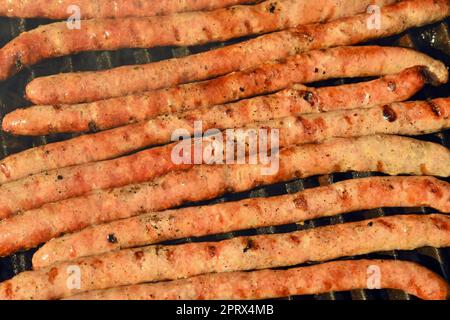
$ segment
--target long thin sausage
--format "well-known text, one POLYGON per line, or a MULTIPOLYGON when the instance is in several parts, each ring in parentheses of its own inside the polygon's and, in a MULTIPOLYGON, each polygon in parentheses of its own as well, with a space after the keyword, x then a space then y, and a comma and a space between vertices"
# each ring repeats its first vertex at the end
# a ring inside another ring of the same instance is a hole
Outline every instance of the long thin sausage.
POLYGON ((287 270, 268 270, 249 272, 236 272, 197 276, 192 278, 174 281, 122 287, 100 291, 89 292, 68 298, 72 300, 244 300, 269 299, 303 295, 309 295, 360 289, 393 289, 402 290, 424 300, 447 300, 449 293, 449 286, 440 276, 417 264, 403 261, 375 260, 352 260, 332 262, 287 270), (371 279, 374 272, 379 272, 380 278, 380 284, 373 285, 371 279))
POLYGON ((442 215, 406 215, 381 218, 282 234, 235 238, 219 242, 192 243, 173 246, 152 246, 135 249, 128 249, 60 264, 39 270, 21 273, 12 279, 0 284, 0 299, 57 299, 88 291, 162 280, 180 279, 208 273, 228 272, 271 268, 297 265, 309 261, 327 261, 342 257, 361 255, 379 251, 400 250, 411 250, 426 246, 430 246, 440 248, 450 246, 450 217, 442 215), (74 267, 78 267, 76 274, 80 290, 66 284, 74 267))
POLYGON ((264 2, 253 6, 238 6, 207 12, 191 12, 155 17, 134 17, 118 19, 95 19, 81 21, 80 29, 68 28, 66 21, 45 25, 21 34, 6 45, 0 51, 0 80, 4 80, 27 66, 35 64, 46 59, 74 54, 82 51, 105 50, 115 50, 123 48, 147 48, 161 46, 187 46, 227 40, 240 37, 271 32, 309 23, 334 19, 362 12, 372 3, 391 3, 397 0, 319 0, 312 2, 308 0, 277 0, 264 2))
POLYGON ((274 92, 286 88, 295 83, 308 83, 331 78, 371 76, 375 76, 398 73, 407 68, 422 65, 428 68, 435 84, 446 83, 448 79, 448 71, 443 63, 411 49, 391 47, 365 46, 367 47, 342 47, 325 50, 319 50, 291 57, 284 61, 266 63, 256 68, 228 75, 201 83, 190 84, 165 90, 153 91, 140 95, 135 95, 78 105, 52 106, 36 106, 25 109, 19 109, 5 116, 3 120, 3 129, 14 134, 23 134, 42 135, 52 133, 86 131, 94 129, 101 130, 151 118, 163 114, 184 111, 205 106, 211 106, 263 94, 274 92))
POLYGON ((319 144, 304 145, 281 150, 279 161, 279 170, 272 175, 268 175, 262 170, 268 167, 260 163, 256 165, 251 164, 217 165, 213 166, 205 165, 195 166, 189 170, 172 172, 151 182, 103 191, 99 190, 87 195, 44 205, 40 208, 28 211, 0 222, 0 244, 0 257, 21 248, 29 248, 65 233, 75 232, 89 226, 126 218, 149 212, 163 210, 176 207, 185 203, 213 199, 226 193, 247 191, 259 186, 272 184, 315 175, 351 171, 379 171, 392 175, 404 174, 450 176, 449 150, 439 145, 396 136, 371 136, 351 139, 335 139, 319 144))
POLYGON ((435 133, 450 128, 450 98, 433 99, 435 100, 398 103, 394 103, 371 108, 329 112, 320 114, 287 117, 259 123, 251 123, 243 127, 244 130, 256 130, 263 128, 270 130, 279 130, 279 146, 286 146, 295 144, 320 142, 335 137, 352 137, 379 134, 418 135, 435 133))
POLYGON ((178 59, 174 59, 138 66, 127 66, 104 71, 92 72, 72 73, 34 79, 27 87, 26 95, 32 102, 38 105, 53 104, 70 104, 95 101, 163 88, 171 87, 178 84, 199 81, 223 75, 235 71, 247 69, 273 59, 282 59, 306 51, 337 46, 350 45, 400 33, 410 28, 416 27, 442 20, 449 15, 450 5, 447 0, 407 0, 381 9, 382 22, 379 26, 369 29, 367 23, 373 18, 372 14, 364 14, 349 18, 324 24, 316 24, 262 36, 256 39, 214 50, 178 59))
POLYGON ((78 9, 82 19, 99 18, 149 17, 148 16, 166 15, 176 13, 203 10, 212 10, 242 4, 249 4, 255 2, 251 0, 181 0, 183 1, 165 0, 152 1, 144 0, 71 0, 22 0, 18 1, 4 0, 0 0, 0 16, 20 18, 34 18, 65 19, 71 17, 75 11, 73 9, 78 9))
MULTIPOLYGON (((38 174, 0 186, 0 216, 6 218, 16 212, 36 208, 48 203, 82 195, 96 189, 106 189, 149 181, 170 171, 187 169, 195 163, 178 163, 174 161, 173 154, 177 152, 179 143, 174 144, 142 151, 132 155, 105 161, 58 169, 38 174)), ((283 118, 265 122, 250 124, 243 128, 246 132, 255 131, 256 137, 263 138, 257 130, 262 129, 269 131, 278 130, 278 147, 287 147, 291 145, 320 142, 333 137, 350 137, 380 134, 418 135, 437 132, 450 127, 450 98, 423 102, 399 103, 366 109, 339 111, 313 115, 283 118)), ((212 144, 206 137, 201 151, 204 155, 212 144)), ((218 135, 225 141, 229 136, 225 134, 218 135)), ((171 141, 171 131, 164 142, 171 141)), ((229 160, 224 156, 221 160, 229 160)), ((264 147, 261 143, 258 147, 264 147)))
POLYGON ((168 138, 175 129, 183 128, 192 132, 195 121, 202 120, 202 130, 217 129, 237 128, 254 121, 265 121, 270 119, 336 110, 364 108, 408 99, 420 90, 424 85, 427 79, 427 75, 423 73, 424 69, 419 66, 403 71, 399 74, 388 76, 372 81, 333 87, 313 88, 308 88, 301 85, 295 85, 291 88, 269 96, 263 96, 224 105, 209 107, 204 107, 179 114, 163 116, 141 123, 125 126, 94 134, 84 135, 65 141, 53 143, 30 149, 10 156, 0 161, 0 184, 17 180, 27 176, 45 171, 97 161, 115 158, 152 145, 158 145, 168 142, 168 138))
MULTIPOLYGON (((42 268, 56 263, 104 253, 115 250, 159 243, 170 240, 226 233, 232 231, 295 223, 313 219, 364 210, 368 210, 383 207, 431 207, 450 214, 450 184, 433 178, 425 177, 373 177, 365 179, 349 180, 328 186, 311 189, 290 195, 269 198, 253 199, 201 207, 193 207, 147 214, 106 224, 94 226, 50 241, 35 253, 33 257, 34 268, 42 268)), ((18 234, 23 226, 10 224, 4 225, 2 229, 15 230, 18 234)))

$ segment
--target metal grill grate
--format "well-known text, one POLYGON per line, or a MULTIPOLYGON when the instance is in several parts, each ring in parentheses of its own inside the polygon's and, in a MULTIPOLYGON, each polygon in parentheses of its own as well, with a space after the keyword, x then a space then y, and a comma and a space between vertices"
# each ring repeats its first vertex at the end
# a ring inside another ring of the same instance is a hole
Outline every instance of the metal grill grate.
MULTIPOLYGON (((22 72, 6 82, 0 84, 0 112, 2 117, 17 107, 23 107, 29 104, 23 97, 25 85, 34 78, 62 72, 100 70, 130 64, 141 64, 196 53, 243 40, 239 39, 225 43, 183 48, 128 49, 111 52, 89 52, 44 62, 22 72)), ((429 214, 431 209, 423 208, 409 209, 391 208, 365 211, 307 222, 303 225, 289 225, 234 232, 222 235, 210 236, 197 239, 192 238, 168 242, 172 244, 201 241, 216 241, 238 236, 287 232, 321 226, 354 221, 388 215, 424 212, 429 214)), ((373 44, 410 46, 441 60, 450 66, 450 42, 448 29, 450 18, 447 21, 423 28, 410 31, 401 35, 373 42, 373 44)), ((257 189, 246 193, 228 195, 219 199, 200 203, 209 204, 227 201, 234 201, 252 197, 272 196, 297 192, 301 190, 353 178, 358 178, 375 175, 371 173, 347 173, 345 174, 336 174, 293 181, 257 189)), ((450 248, 444 249, 424 248, 413 251, 399 251, 370 254, 361 258, 376 258, 399 259, 417 262, 442 275, 450 283, 450 248)), ((382 300, 393 299, 408 300, 414 298, 399 291, 387 290, 370 291, 366 290, 351 291, 311 296, 291 297, 287 299, 346 300, 382 300)), ((70 138, 75 135, 57 135, 45 137, 16 137, 0 132, 0 158, 33 147, 70 138)), ((32 29, 50 21, 44 20, 29 20, 0 18, 0 46, 4 45, 22 32, 32 29)), ((0 281, 8 279, 20 272, 31 269, 31 258, 34 250, 18 253, 6 258, 0 259, 0 281)), ((423 99, 449 96, 450 84, 438 88, 427 87, 414 98, 423 99)), ((450 148, 450 131, 433 135, 418 137, 424 140, 438 142, 450 148)), ((329 85, 337 85, 349 82, 344 79, 325 82, 329 85)))

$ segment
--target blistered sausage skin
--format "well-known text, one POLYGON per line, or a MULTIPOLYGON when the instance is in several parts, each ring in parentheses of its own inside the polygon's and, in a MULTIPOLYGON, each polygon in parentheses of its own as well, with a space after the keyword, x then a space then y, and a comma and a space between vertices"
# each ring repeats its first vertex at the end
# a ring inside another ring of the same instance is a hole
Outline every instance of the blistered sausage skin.
POLYGON ((175 171, 150 182, 122 187, 111 190, 98 190, 86 195, 44 205, 40 208, 28 211, 0 222, 1 235, 0 257, 22 248, 29 248, 65 233, 75 232, 92 225, 123 219, 149 212, 163 210, 176 207, 185 203, 211 199, 230 192, 243 192, 257 187, 316 175, 352 171, 378 171, 392 175, 400 174, 450 176, 449 151, 440 145, 397 136, 371 136, 349 139, 338 138, 319 144, 312 144, 292 147, 280 150, 279 171, 275 162, 273 175, 267 175, 265 170, 269 165, 260 164, 210 165, 199 165, 185 171, 175 171))
POLYGON ((291 296, 321 294, 323 293, 361 289, 374 289, 371 278, 375 271, 380 273, 380 283, 378 289, 394 289, 401 290, 424 300, 447 300, 449 292, 448 284, 441 277, 427 269, 415 263, 400 261, 378 260, 333 261, 332 262, 287 270, 266 270, 250 272, 235 272, 197 276, 192 278, 167 282, 129 286, 99 291, 94 291, 70 297, 69 300, 257 300, 279 298, 291 296))
POLYGON ((57 299, 84 292, 156 281, 181 279, 203 274, 261 269, 290 266, 312 261, 316 262, 333 260, 342 257, 362 255, 374 252, 394 250, 413 250, 424 246, 441 247, 450 246, 450 217, 442 215, 409 215, 386 217, 358 222, 342 224, 289 233, 235 238, 219 242, 192 243, 172 246, 151 246, 134 249, 128 249, 60 264, 39 270, 21 273, 13 278, 0 284, 0 299, 57 299), (80 284, 79 289, 67 285, 68 269, 78 267, 80 284))
POLYGON ((0 49, 0 80, 4 80, 26 67, 46 59, 64 56, 84 51, 107 50, 115 50, 125 48, 148 48, 160 46, 188 46, 221 41, 251 35, 271 32, 309 23, 325 21, 364 12, 370 3, 378 3, 382 4, 395 2, 397 0, 319 0, 312 2, 308 0, 274 0, 251 6, 238 6, 206 12, 189 12, 157 17, 135 17, 116 19, 102 19, 82 20, 79 28, 68 28, 66 21, 49 24, 21 34, 0 49))
POLYGON ((256 2, 251 0, 175 0, 160 0, 156 1, 140 0, 59 0, 0 0, 0 16, 19 18, 38 18, 65 19, 71 17, 74 12, 71 6, 78 6, 82 19, 99 18, 149 17, 148 16, 166 15, 176 13, 203 10, 212 10, 240 4, 248 4, 256 2))
POLYGON ((60 168, 114 158, 151 145, 158 145, 166 143, 174 130, 183 128, 192 132, 195 121, 202 120, 202 130, 217 129, 237 128, 254 121, 261 121, 290 116, 296 116, 307 113, 315 113, 347 109, 366 108, 377 105, 406 100, 419 91, 427 81, 427 71, 421 67, 414 67, 394 75, 390 75, 371 81, 333 87, 307 88, 299 84, 270 96, 262 96, 229 104, 210 107, 203 107, 182 113, 163 116, 140 123, 121 127, 93 134, 80 136, 66 141, 53 143, 30 149, 10 156, 0 161, 0 184, 20 179, 29 175, 60 168))
POLYGON ((95 130, 102 130, 148 119, 164 114, 190 110, 204 106, 211 106, 250 97, 274 92, 287 88, 296 83, 309 83, 321 80, 346 77, 378 76, 398 73, 407 68, 417 66, 427 66, 429 77, 435 84, 446 83, 448 79, 448 70, 443 63, 414 50, 396 47, 364 46, 360 47, 342 47, 325 50, 318 50, 290 57, 283 61, 264 63, 256 68, 231 74, 204 82, 185 85, 165 90, 151 91, 144 94, 134 95, 78 105, 50 106, 36 106, 24 109, 18 109, 6 115, 3 120, 3 130, 14 134, 43 135, 51 133, 72 132, 95 130))
MULTIPOLYGON (((41 173, 12 182, 0 186, 0 217, 6 218, 16 212, 36 208, 48 203, 82 195, 96 189, 106 189, 149 181, 170 171, 187 169, 193 165, 194 161, 187 163, 175 163, 173 155, 177 151, 178 143, 168 145, 147 150, 125 157, 58 169, 41 173)), ((253 131, 260 137, 259 130, 264 129, 269 131, 278 130, 278 145, 283 148, 292 145, 321 142, 327 139, 338 137, 343 138, 381 134, 418 135, 437 132, 450 128, 450 97, 423 102, 398 103, 365 109, 359 109, 283 118, 269 121, 249 124, 242 129, 248 132, 253 131)), ((202 154, 206 153, 212 142, 206 137, 203 141, 202 154)), ((172 134, 177 126, 168 132, 165 142, 170 142, 172 134)), ((224 142, 228 135, 219 133, 224 142)), ((204 158, 198 164, 205 163, 204 158)), ((223 161, 228 159, 222 155, 223 161)))
POLYGON ((328 23, 304 26, 262 36, 256 39, 214 50, 185 57, 137 66, 126 66, 104 71, 62 74, 34 79, 26 88, 26 96, 36 105, 59 104, 73 104, 83 102, 89 102, 174 86, 178 84, 204 80, 253 67, 273 59, 281 59, 306 51, 337 46, 350 45, 400 33, 408 29, 436 22, 448 16, 450 11, 450 5, 447 0, 406 0, 381 9, 382 22, 379 28, 368 28, 367 24, 373 14, 364 14, 328 23))
MULTIPOLYGON (((48 242, 33 255, 33 265, 35 269, 45 267, 56 263, 104 253, 115 250, 159 243, 170 240, 226 233, 233 231, 303 222, 308 220, 341 214, 384 207, 430 207, 450 214, 450 184, 430 177, 371 177, 366 179, 349 180, 331 185, 302 191, 295 194, 277 197, 245 200, 237 202, 216 204, 212 206, 196 207, 150 213, 101 225, 92 226, 77 233, 69 234, 48 242)), ((15 223, 4 224, 1 229, 16 230, 10 237, 16 241, 13 235, 22 232, 27 237, 26 226, 15 223)))

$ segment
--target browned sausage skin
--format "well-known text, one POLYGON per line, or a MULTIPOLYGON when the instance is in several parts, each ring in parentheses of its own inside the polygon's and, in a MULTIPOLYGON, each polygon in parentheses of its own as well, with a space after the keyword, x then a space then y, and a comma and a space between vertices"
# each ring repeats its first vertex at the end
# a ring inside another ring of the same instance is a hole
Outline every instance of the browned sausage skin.
POLYGON ((367 41, 374 38, 385 37, 400 33, 410 28, 416 27, 442 20, 449 15, 450 5, 447 0, 406 0, 381 9, 382 19, 381 29, 367 27, 367 22, 372 14, 364 14, 328 23, 304 26, 276 33, 272 33, 250 41, 178 59, 174 59, 138 66, 127 66, 104 71, 92 72, 72 73, 34 79, 27 87, 27 97, 37 105, 53 104, 71 104, 83 102, 89 102, 174 86, 178 84, 203 80, 223 75, 235 71, 247 69, 273 59, 283 59, 289 56, 310 50, 354 44, 367 41))
POLYGON ((415 263, 400 261, 376 260, 357 260, 355 261, 338 261, 287 270, 268 270, 249 272, 237 272, 198 276, 192 278, 167 282, 129 286, 85 293, 67 298, 71 300, 238 300, 247 300, 281 298, 289 296, 317 294, 340 291, 348 291, 358 289, 373 289, 370 278, 375 272, 379 272, 380 280, 379 289, 387 288, 401 290, 425 300, 447 300, 449 292, 448 284, 439 276, 415 263))
POLYGON ((450 217, 442 215, 408 215, 385 217, 353 223, 342 224, 289 233, 235 238, 219 242, 190 243, 172 246, 152 246, 135 249, 128 249, 60 264, 39 270, 21 273, 12 279, 0 284, 0 299, 57 299, 88 291, 156 281, 181 279, 203 274, 261 269, 296 265, 310 261, 328 261, 343 257, 367 254, 374 252, 394 250, 411 250, 426 246, 441 247, 450 246, 450 217), (75 266, 79 268, 80 290, 67 285, 68 271, 75 266))

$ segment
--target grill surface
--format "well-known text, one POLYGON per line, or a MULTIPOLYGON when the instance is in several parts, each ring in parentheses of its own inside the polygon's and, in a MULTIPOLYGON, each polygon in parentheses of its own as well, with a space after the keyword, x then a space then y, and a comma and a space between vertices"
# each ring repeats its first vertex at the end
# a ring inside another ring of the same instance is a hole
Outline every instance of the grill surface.
MULTIPOLYGON (((24 87, 32 78, 63 72, 99 70, 130 64, 141 64, 196 53, 243 40, 239 39, 224 43, 186 48, 176 48, 170 47, 150 49, 128 49, 111 52, 89 52, 47 61, 26 70, 4 83, 0 83, 0 112, 2 116, 18 107, 24 107, 30 105, 24 98, 24 87)), ((428 213, 433 212, 428 208, 403 209, 399 208, 391 208, 366 211, 317 220, 300 225, 290 225, 235 232, 196 239, 192 238, 168 242, 170 244, 201 241, 218 241, 236 236, 290 232, 298 230, 395 214, 428 213)), ((410 31, 402 35, 376 41, 370 44, 389 45, 397 45, 413 47, 443 61, 450 66, 450 42, 448 29, 450 18, 444 22, 410 31)), ((250 192, 229 195, 215 200, 199 203, 208 204, 229 201, 234 201, 251 197, 260 197, 280 195, 348 179, 365 177, 378 174, 370 173, 345 173, 292 181, 257 189, 250 192)), ((416 262, 433 270, 450 282, 450 249, 423 248, 415 251, 393 251, 367 255, 357 258, 375 258, 398 259, 416 262)), ((392 290, 357 290, 349 292, 343 292, 312 296, 292 297, 287 299, 346 300, 409 300, 414 298, 401 292, 392 290)), ((2 158, 29 148, 70 138, 76 135, 57 135, 45 137, 16 137, 0 132, 0 157, 2 158)), ((4 45, 22 32, 50 22, 46 20, 32 20, 0 18, 0 46, 4 45)), ((31 258, 35 250, 18 253, 6 258, 0 259, 0 282, 8 279, 20 272, 31 269, 31 258)), ((450 84, 438 88, 428 87, 412 99, 424 99, 449 96, 450 84)), ((440 143, 450 148, 450 131, 419 137, 419 139, 440 143)), ((350 82, 345 78, 321 83, 329 85, 338 85, 350 82)))

